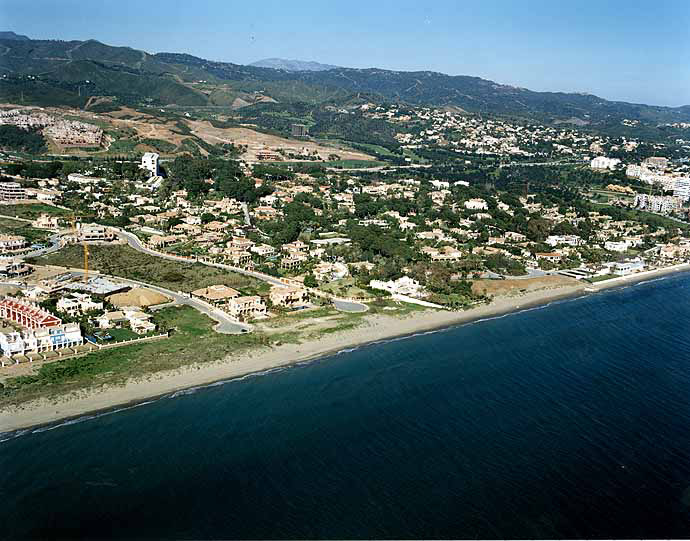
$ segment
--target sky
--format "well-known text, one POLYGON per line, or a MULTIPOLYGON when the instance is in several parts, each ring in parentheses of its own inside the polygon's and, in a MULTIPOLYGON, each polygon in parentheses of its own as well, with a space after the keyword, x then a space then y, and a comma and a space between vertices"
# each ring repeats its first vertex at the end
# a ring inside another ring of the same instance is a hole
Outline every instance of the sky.
POLYGON ((306 60, 357 68, 376 67, 403 71, 432 70, 454 75, 470 75, 540 91, 588 92, 612 100, 673 106, 690 104, 690 0, 657 0, 653 3, 631 0, 526 1, 514 0, 435 1, 381 0, 282 0, 185 0, 0 0, 0 30, 9 30, 37 39, 96 40, 113 45, 122 45, 153 52, 185 52, 208 59, 244 64, 271 57, 306 60))

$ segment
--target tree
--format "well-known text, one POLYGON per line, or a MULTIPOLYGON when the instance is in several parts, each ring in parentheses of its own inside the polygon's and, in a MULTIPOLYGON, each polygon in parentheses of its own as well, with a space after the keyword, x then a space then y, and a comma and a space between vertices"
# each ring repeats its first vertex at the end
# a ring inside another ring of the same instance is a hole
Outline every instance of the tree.
POLYGON ((318 283, 316 279, 313 274, 314 273, 308 273, 304 278, 304 282, 303 282, 306 287, 313 288, 318 287, 318 283))

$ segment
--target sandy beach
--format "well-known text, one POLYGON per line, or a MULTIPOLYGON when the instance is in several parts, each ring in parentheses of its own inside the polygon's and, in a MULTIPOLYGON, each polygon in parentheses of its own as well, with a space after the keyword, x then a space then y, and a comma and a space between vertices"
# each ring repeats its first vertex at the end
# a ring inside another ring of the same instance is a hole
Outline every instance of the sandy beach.
POLYGON ((355 328, 323 336, 318 340, 254 350, 239 356, 232 355, 215 362, 189 366, 178 370, 153 374, 143 379, 128 381, 125 385, 96 388, 74 393, 52 400, 45 399, 27 403, 19 407, 0 410, 0 433, 40 425, 53 423, 59 420, 81 416, 87 413, 119 407, 189 388, 238 377, 329 355, 342 350, 370 343, 475 321, 547 304, 558 300, 585 295, 608 289, 657 278, 667 274, 690 270, 690 264, 682 264, 592 284, 580 283, 555 289, 545 289, 517 296, 495 298, 492 303, 461 312, 441 311, 417 312, 405 318, 401 318, 379 314, 367 316, 363 324, 355 328))

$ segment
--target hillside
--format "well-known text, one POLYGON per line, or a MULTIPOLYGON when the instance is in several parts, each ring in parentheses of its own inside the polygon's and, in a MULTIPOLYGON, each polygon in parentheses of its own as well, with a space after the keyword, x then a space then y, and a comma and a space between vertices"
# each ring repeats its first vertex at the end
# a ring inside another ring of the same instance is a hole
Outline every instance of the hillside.
POLYGON ((451 76, 435 72, 407 72, 376 69, 335 68, 321 71, 298 71, 211 61, 185 54, 173 53, 152 54, 126 47, 112 47, 96 41, 58 41, 13 39, 0 39, 0 96, 3 100, 46 105, 84 105, 89 96, 114 96, 124 104, 179 105, 193 106, 216 105, 217 87, 221 87, 223 104, 240 96, 239 106, 247 105, 244 96, 257 95, 282 103, 338 103, 355 95, 367 94, 371 100, 398 101, 415 105, 459 107, 466 111, 510 115, 547 122, 566 122, 600 128, 623 119, 638 120, 649 124, 690 121, 690 106, 672 108, 611 101, 588 94, 539 92, 518 88, 471 76, 451 76))
POLYGON ((307 61, 291 59, 273 58, 267 58, 249 64, 250 66, 261 67, 285 70, 286 71, 324 71, 337 68, 340 66, 338 66, 311 61, 307 61))

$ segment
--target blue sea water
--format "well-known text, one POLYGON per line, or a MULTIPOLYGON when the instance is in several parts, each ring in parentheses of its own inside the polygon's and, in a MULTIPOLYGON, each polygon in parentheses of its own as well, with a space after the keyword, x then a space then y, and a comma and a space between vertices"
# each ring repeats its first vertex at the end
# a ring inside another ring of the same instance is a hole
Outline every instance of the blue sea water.
POLYGON ((59 426, 5 436, 0 444, 0 538, 397 538, 690 537, 690 275, 683 274, 442 331, 363 347, 307 364, 162 398, 148 404, 59 426))

